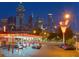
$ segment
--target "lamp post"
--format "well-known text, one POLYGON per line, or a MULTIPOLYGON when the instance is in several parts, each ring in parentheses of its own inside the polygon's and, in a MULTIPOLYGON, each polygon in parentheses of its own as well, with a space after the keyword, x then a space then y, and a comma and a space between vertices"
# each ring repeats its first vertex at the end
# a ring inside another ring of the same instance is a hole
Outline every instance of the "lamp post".
POLYGON ((65 42, 65 32, 67 27, 65 25, 61 20, 60 25, 63 36, 63 45, 65 42))
POLYGON ((59 25, 60 23, 60 25, 63 36, 63 44, 65 44, 65 34, 66 30, 68 27, 70 15, 68 14, 66 14, 65 17, 66 20, 60 21, 59 25))
POLYGON ((64 18, 67 19, 71 18, 70 17, 70 14, 65 14, 64 18))

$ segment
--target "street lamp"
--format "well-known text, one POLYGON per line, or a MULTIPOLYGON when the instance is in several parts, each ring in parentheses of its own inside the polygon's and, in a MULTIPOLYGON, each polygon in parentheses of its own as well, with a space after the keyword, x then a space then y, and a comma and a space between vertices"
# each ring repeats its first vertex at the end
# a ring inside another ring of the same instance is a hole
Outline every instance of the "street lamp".
POLYGON ((65 26, 64 22, 61 21, 60 24, 61 29, 63 36, 63 45, 65 42, 65 32, 67 27, 65 26))
POLYGON ((69 14, 65 14, 65 18, 68 19, 70 18, 70 15, 69 14))
POLYGON ((60 20, 60 24, 59 22, 63 36, 63 45, 65 42, 65 33, 67 28, 69 24, 69 20, 70 16, 69 14, 65 14, 65 19, 67 20, 61 21, 60 20))

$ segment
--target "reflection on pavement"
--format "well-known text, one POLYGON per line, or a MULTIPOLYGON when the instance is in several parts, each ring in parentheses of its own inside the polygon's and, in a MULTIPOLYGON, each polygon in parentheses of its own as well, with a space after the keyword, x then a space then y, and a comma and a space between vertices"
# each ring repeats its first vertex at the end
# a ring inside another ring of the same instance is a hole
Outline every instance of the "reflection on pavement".
POLYGON ((32 47, 28 47, 21 49, 17 50, 19 49, 14 49, 12 54, 12 50, 11 48, 9 52, 7 49, 3 49, 3 53, 5 57, 28 57, 32 55, 33 53, 37 51, 37 49, 32 49, 32 47))

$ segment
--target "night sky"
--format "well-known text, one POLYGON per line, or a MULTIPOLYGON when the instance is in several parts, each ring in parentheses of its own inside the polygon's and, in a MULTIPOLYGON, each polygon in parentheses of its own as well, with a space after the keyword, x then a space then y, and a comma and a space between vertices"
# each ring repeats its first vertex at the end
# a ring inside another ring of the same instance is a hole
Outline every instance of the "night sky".
MULTIPOLYGON (((53 14, 53 18, 56 23, 58 23, 58 20, 59 22, 62 17, 62 14, 66 11, 71 13, 72 15, 73 13, 73 19, 72 17, 73 23, 72 21, 71 27, 72 27, 74 31, 79 31, 79 27, 78 29, 79 23, 78 24, 79 20, 79 3, 77 2, 72 2, 74 3, 70 2, 69 3, 67 2, 35 2, 37 3, 31 2, 25 2, 27 3, 24 2, 23 4, 25 8, 26 9, 25 14, 24 22, 26 23, 28 20, 28 16, 32 14, 33 14, 33 21, 34 19, 34 22, 36 17, 40 17, 44 18, 45 23, 47 23, 48 18, 46 17, 48 17, 48 13, 52 13, 53 14)), ((5 3, 1 2, 0 5, 0 19, 5 18, 3 17, 16 16, 16 8, 18 7, 19 3, 17 2, 3 2, 5 3)))

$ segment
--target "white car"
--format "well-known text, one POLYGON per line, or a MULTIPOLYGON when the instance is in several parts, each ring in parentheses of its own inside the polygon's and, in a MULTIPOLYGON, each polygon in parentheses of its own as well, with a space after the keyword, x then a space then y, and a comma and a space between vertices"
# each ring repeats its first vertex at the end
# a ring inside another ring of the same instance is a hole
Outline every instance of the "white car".
POLYGON ((23 45, 22 43, 23 47, 27 47, 27 44, 23 43, 23 45))
POLYGON ((18 46, 19 49, 23 49, 23 47, 20 43, 18 46))

